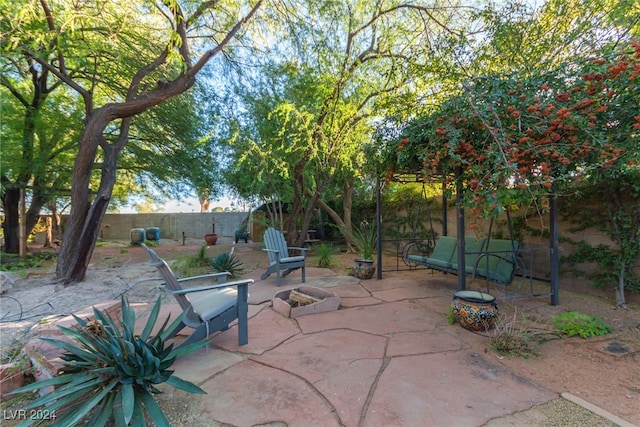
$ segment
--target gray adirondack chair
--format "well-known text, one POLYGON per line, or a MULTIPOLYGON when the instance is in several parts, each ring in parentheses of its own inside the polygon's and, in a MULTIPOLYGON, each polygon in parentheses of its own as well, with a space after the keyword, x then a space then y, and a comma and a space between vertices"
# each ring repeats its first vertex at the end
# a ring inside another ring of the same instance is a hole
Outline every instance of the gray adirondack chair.
POLYGON ((281 278, 295 270, 301 268, 302 278, 302 283, 305 283, 305 265, 308 248, 288 247, 283 235, 280 231, 270 227, 264 232, 264 243, 265 247, 263 250, 267 252, 269 260, 269 265, 266 272, 260 277, 264 280, 273 273, 276 272, 276 282, 277 286, 281 286, 281 278), (302 255, 291 256, 290 250, 298 251, 302 255))
POLYGON ((209 274, 178 279, 165 261, 143 243, 141 245, 150 257, 150 264, 157 267, 165 283, 168 292, 174 296, 181 308, 186 313, 180 325, 170 332, 170 338, 175 336, 186 327, 193 328, 193 332, 180 344, 178 348, 206 338, 214 332, 227 330, 231 322, 238 319, 238 334, 240 347, 248 343, 248 286, 254 281, 249 279, 226 282, 226 278, 230 273, 226 272, 209 274), (191 282, 210 283, 214 281, 214 285, 201 286, 189 288, 181 285, 191 282))

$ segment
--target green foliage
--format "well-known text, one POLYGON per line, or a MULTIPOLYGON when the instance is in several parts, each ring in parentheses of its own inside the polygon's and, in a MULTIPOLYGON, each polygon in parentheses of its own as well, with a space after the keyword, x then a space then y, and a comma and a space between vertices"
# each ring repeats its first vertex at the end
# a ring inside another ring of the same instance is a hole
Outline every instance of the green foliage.
POLYGON ((452 306, 448 306, 447 319, 448 324, 451 325, 455 324, 457 321, 456 319, 454 310, 452 306))
POLYGON ((464 95, 452 96, 437 109, 407 122, 395 124, 396 132, 381 130, 379 141, 388 172, 422 170, 425 176, 444 177, 453 184, 453 177, 458 171, 465 186, 464 204, 472 208, 474 213, 485 216, 496 215, 502 211, 505 201, 528 204, 534 199, 543 208, 550 194, 571 190, 577 175, 586 176, 604 169, 636 168, 640 157, 637 128, 640 115, 640 105, 635 101, 640 95, 639 75, 634 70, 640 60, 640 42, 633 41, 614 49, 603 49, 599 58, 568 61, 551 71, 480 78, 466 82, 464 95))
POLYGON ((231 278, 234 278, 241 274, 243 270, 242 265, 242 261, 234 254, 222 253, 217 256, 213 258, 208 258, 208 264, 211 269, 215 272, 229 272, 231 278))
POLYGON ((609 326, 608 326, 602 318, 595 316, 589 316, 573 311, 569 311, 556 316, 552 320, 553 326, 558 329, 564 334, 570 337, 578 335, 583 338, 587 338, 595 336, 602 336, 614 330, 609 326))
POLYGON ((567 240, 576 247, 573 252, 561 260, 570 265, 577 263, 592 262, 598 266, 591 272, 575 272, 587 277, 598 287, 616 289, 617 305, 622 306, 626 305, 625 290, 632 292, 640 292, 640 278, 634 268, 640 253, 640 176, 640 168, 634 168, 618 168, 605 170, 593 175, 587 185, 575 186, 575 196, 566 199, 563 208, 565 219, 572 223, 572 231, 578 233, 591 228, 606 233, 614 244, 609 245, 601 244, 594 246, 585 241, 574 242, 567 240))
MULTIPOLYGON (((170 333, 180 322, 184 314, 169 325, 169 317, 164 321, 158 332, 152 335, 160 311, 161 297, 156 301, 141 334, 137 336, 135 328, 135 312, 123 295, 121 302, 122 318, 118 321, 94 308, 94 320, 86 321, 74 316, 79 325, 73 328, 59 327, 60 331, 74 342, 45 338, 41 338, 46 342, 65 351, 62 357, 64 366, 54 378, 29 385, 16 390, 13 394, 33 391, 43 387, 56 386, 56 390, 29 403, 25 409, 44 407, 52 413, 70 410, 55 420, 54 426, 72 426, 84 421, 87 425, 101 426, 111 421, 118 425, 145 425, 145 413, 156 426, 169 426, 169 421, 152 395, 160 391, 154 386, 164 383, 188 392, 201 394, 206 393, 194 384, 174 376, 170 367, 178 357, 191 353, 207 344, 206 340, 174 350, 172 344, 166 346, 165 341, 170 333)), ((23 425, 32 425, 37 420, 27 420, 23 425)))
POLYGON ((332 267, 335 263, 332 257, 340 251, 331 244, 323 243, 319 243, 314 245, 313 246, 313 251, 318 257, 318 267, 323 268, 328 268, 332 267))
POLYGON ((57 254, 45 252, 34 254, 28 254, 24 257, 18 256, 20 255, 3 253, 0 257, 0 271, 11 271, 20 274, 25 273, 30 269, 40 267, 47 262, 57 258, 57 254))
POLYGON ((376 250, 377 238, 377 231, 375 226, 364 221, 359 227, 354 227, 353 234, 356 248, 364 260, 372 260, 376 250))
POLYGON ((173 263, 172 268, 175 273, 178 277, 187 276, 191 276, 204 273, 209 266, 209 258, 207 255, 207 246, 202 244, 195 255, 186 255, 178 257, 173 263))

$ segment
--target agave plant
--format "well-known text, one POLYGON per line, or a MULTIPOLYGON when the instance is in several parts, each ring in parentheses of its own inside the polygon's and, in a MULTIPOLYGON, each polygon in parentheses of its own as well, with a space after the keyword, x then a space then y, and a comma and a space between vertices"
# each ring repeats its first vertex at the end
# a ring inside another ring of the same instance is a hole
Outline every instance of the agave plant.
POLYGON ((229 272, 231 278, 234 278, 241 274, 243 270, 242 266, 242 262, 236 257, 234 253, 222 253, 217 256, 209 259, 209 265, 214 272, 229 272))
MULTIPOLYGON (((44 387, 55 386, 55 390, 30 402, 25 409, 45 407, 49 413, 59 413, 54 426, 73 426, 83 421, 88 425, 101 426, 109 422, 119 425, 146 426, 145 415, 157 426, 170 426, 169 421, 152 395, 159 392, 155 385, 165 383, 190 393, 205 394, 203 390, 192 383, 176 377, 169 369, 176 359, 206 345, 208 341, 204 340, 174 351, 173 344, 166 346, 165 341, 170 332, 182 320, 183 314, 168 326, 169 318, 165 320, 158 332, 152 335, 160 309, 160 296, 155 303, 142 332, 138 337, 135 333, 135 312, 123 295, 121 302, 122 319, 118 321, 94 308, 94 320, 86 321, 74 316, 78 324, 74 328, 58 327, 63 334, 72 339, 74 343, 48 338, 41 339, 65 351, 62 357, 63 367, 54 378, 34 383, 18 389, 12 393, 30 392, 44 387)), ((27 420, 20 425, 32 425, 36 420, 27 420)))

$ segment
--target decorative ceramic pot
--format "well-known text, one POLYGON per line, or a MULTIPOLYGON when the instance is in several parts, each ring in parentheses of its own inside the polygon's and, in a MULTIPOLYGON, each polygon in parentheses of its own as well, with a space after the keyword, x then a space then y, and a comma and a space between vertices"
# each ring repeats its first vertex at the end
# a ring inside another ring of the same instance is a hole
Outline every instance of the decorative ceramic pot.
POLYGON ((372 278, 375 271, 375 265, 373 260, 355 259, 356 264, 351 266, 351 275, 362 280, 367 280, 372 278))
POLYGON ((218 238, 217 234, 213 233, 211 234, 206 234, 204 235, 204 239, 207 244, 207 245, 211 246, 216 244, 218 238))
POLYGON ((495 297, 489 294, 476 291, 471 291, 465 290, 456 292, 453 297, 452 306, 453 312, 456 319, 464 328, 474 331, 482 331, 490 329, 495 323, 498 311, 498 308, 495 302, 495 297))

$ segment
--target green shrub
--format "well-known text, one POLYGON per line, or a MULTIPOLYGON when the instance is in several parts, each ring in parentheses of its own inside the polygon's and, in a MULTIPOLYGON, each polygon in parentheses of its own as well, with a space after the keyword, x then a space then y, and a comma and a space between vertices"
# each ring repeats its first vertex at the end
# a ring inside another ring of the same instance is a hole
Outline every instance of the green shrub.
POLYGON ((320 243, 313 246, 313 252, 319 257, 318 262, 318 267, 323 268, 328 268, 332 267, 335 263, 331 257, 339 252, 338 248, 334 248, 331 244, 324 243, 320 243))
MULTIPOLYGON (((145 414, 156 426, 169 426, 169 421, 152 395, 159 392, 154 385, 165 383, 187 392, 202 394, 206 392, 192 383, 173 376, 173 371, 169 369, 177 358, 194 351, 208 344, 205 340, 174 350, 173 345, 165 346, 165 340, 184 315, 179 316, 170 326, 167 317, 157 334, 151 335, 156 323, 160 309, 160 296, 156 302, 140 336, 135 335, 135 313, 123 295, 121 300, 122 318, 117 322, 107 315, 94 308, 95 320, 86 321, 74 316, 79 325, 72 328, 58 327, 63 334, 72 339, 75 343, 47 338, 43 340, 65 351, 62 357, 64 366, 54 378, 25 386, 13 392, 14 394, 28 392, 50 386, 57 386, 54 391, 36 399, 27 405, 25 409, 44 407, 50 413, 59 413, 54 425, 73 426, 81 422, 94 426, 101 426, 111 422, 117 425, 147 425, 145 414)), ((36 420, 28 420, 22 425, 32 425, 36 420)))
POLYGON ((229 272, 231 278, 234 278, 243 272, 242 263, 234 254, 222 253, 217 256, 213 258, 208 258, 208 263, 212 270, 219 273, 224 272, 229 272))
POLYGON ((578 335, 583 338, 587 338, 591 337, 604 335, 612 331, 612 328, 606 324, 602 318, 595 316, 589 316, 573 311, 569 311, 556 316, 552 320, 553 326, 558 329, 564 334, 570 337, 578 335))

